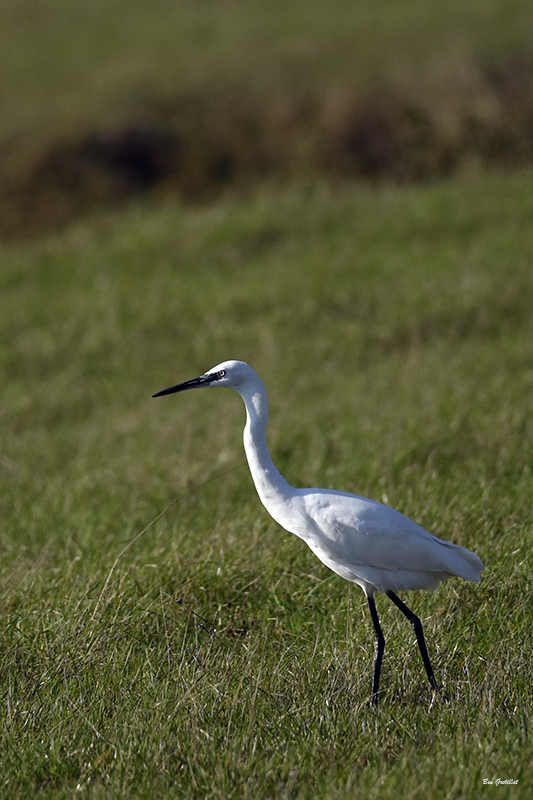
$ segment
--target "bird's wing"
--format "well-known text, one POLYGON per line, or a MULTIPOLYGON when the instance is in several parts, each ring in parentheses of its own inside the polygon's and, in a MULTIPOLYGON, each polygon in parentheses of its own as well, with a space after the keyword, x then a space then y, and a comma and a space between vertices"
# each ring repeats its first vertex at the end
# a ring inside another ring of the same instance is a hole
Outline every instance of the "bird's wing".
POLYGON ((438 581, 446 576, 457 575, 469 580, 479 580, 479 573, 483 567, 477 556, 464 548, 449 543, 437 538, 408 518, 391 508, 375 501, 343 493, 314 491, 302 495, 306 516, 314 523, 313 540, 307 541, 316 554, 330 566, 332 561, 353 568, 361 567, 390 572, 423 573, 433 573, 438 581))

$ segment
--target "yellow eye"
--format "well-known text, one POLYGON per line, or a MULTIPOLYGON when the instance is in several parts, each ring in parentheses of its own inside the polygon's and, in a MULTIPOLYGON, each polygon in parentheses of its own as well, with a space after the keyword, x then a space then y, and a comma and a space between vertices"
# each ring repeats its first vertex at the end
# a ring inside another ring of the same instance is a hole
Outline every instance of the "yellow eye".
POLYGON ((226 372, 225 370, 221 370, 217 372, 217 378, 219 379, 223 378, 226 374, 226 372))

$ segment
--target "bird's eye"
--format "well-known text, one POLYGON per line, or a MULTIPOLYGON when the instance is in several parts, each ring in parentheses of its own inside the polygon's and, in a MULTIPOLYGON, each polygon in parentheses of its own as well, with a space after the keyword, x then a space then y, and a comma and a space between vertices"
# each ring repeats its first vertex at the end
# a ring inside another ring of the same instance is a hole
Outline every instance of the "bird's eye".
POLYGON ((216 373, 217 379, 221 379, 222 378, 226 375, 226 371, 225 370, 221 370, 216 373))

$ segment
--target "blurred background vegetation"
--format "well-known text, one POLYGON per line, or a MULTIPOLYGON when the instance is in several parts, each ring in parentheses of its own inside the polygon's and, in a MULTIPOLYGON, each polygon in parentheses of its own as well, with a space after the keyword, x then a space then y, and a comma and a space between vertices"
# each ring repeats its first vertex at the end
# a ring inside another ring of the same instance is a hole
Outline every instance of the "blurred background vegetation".
POLYGON ((229 0, 171 1, 119 0, 71 3, 60 0, 20 0, 3 3, 0 9, 0 44, 2 55, 0 139, 0 233, 18 235, 63 223, 98 205, 120 203, 137 194, 169 194, 192 200, 210 199, 229 187, 246 190, 264 180, 325 176, 332 180, 357 179, 408 181, 433 179, 490 165, 518 167, 533 160, 533 10, 527 0, 408 1, 372 0, 229 0))

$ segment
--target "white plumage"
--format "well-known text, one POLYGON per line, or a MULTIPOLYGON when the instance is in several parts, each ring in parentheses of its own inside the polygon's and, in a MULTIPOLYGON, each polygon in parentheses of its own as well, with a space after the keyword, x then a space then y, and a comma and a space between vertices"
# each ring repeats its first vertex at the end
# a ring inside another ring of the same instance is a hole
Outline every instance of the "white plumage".
POLYGON ((377 703, 381 665, 385 643, 374 604, 374 592, 385 592, 407 617, 413 625, 430 684, 437 689, 419 618, 394 593, 411 589, 433 589, 439 582, 455 576, 478 583, 484 567, 478 556, 465 548, 439 539, 402 514, 379 502, 343 492, 324 489, 297 489, 289 485, 273 464, 266 442, 268 404, 265 386, 257 374, 248 364, 238 361, 226 361, 216 366, 200 377, 158 392, 154 397, 201 387, 227 387, 239 392, 244 402, 247 416, 243 439, 250 471, 260 499, 269 513, 283 528, 303 539, 318 558, 338 575, 361 586, 367 598, 376 632, 376 652, 371 702, 377 703))

